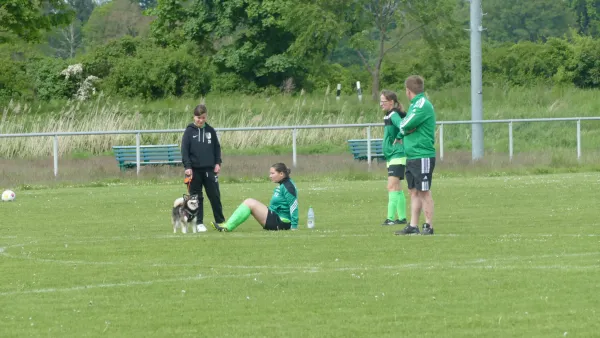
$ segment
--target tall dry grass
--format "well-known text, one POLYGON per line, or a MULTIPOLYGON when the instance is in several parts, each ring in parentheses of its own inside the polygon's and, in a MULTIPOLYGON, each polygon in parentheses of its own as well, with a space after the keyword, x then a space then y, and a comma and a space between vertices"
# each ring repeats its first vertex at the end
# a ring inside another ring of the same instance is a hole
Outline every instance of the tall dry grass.
MULTIPOLYGON (((209 111, 209 123, 215 127, 297 126, 302 125, 372 123, 381 122, 382 115, 376 102, 367 97, 361 102, 354 96, 346 96, 337 101, 333 95, 284 95, 273 97, 226 95, 212 95, 198 99, 167 99, 151 102, 131 100, 123 101, 100 95, 91 102, 48 102, 35 104, 14 102, 1 105, 0 134, 47 132, 172 129, 183 130, 190 121, 194 106, 202 102, 207 104, 209 111)), ((568 88, 523 88, 496 87, 484 89, 484 119, 600 116, 599 91, 568 88)), ((575 149, 575 122, 514 124, 514 145, 516 153, 532 151, 552 151, 556 149, 575 149)), ((224 149, 234 152, 273 152, 277 146, 291 150, 292 134, 290 130, 256 131, 220 132, 220 139, 224 149)), ((367 137, 365 128, 299 130, 297 137, 298 147, 315 147, 314 152, 325 152, 329 149, 340 150, 345 148, 346 140, 367 137)), ((59 155, 72 153, 105 154, 115 145, 135 145, 135 135, 103 135, 99 136, 72 136, 59 138, 59 155)), ((436 108, 438 121, 470 120, 470 90, 466 87, 428 93, 436 108)), ((34 158, 52 155, 52 137, 0 138, 0 158, 34 158)), ((444 133, 446 150, 470 150, 471 142, 469 125, 445 126, 444 133)), ((484 129, 485 137, 485 151, 490 152, 508 152, 508 134, 506 125, 485 125, 484 129)), ((600 121, 587 121, 582 123, 583 152, 600 149, 600 121)), ((180 143, 181 132, 142 135, 142 144, 180 143)), ((382 137, 383 128, 372 128, 372 137, 382 137)), ((408 102, 400 95, 402 103, 407 106, 408 102)))
MULTIPOLYGON (((58 111, 40 112, 40 107, 35 108, 30 105, 12 102, 3 107, 0 134, 73 132, 88 131, 140 130, 165 129, 182 130, 192 121, 191 114, 194 104, 186 104, 183 109, 152 112, 144 111, 137 105, 122 101, 113 101, 103 98, 98 98, 93 103, 67 102, 58 111)), ((343 101, 332 110, 327 100, 301 99, 284 98, 279 100, 264 99, 263 105, 254 105, 248 101, 240 101, 236 107, 226 106, 224 101, 209 106, 209 116, 208 123, 215 127, 291 126, 317 124, 335 124, 362 123, 366 121, 365 115, 362 111, 356 116, 348 111, 349 101, 343 101)), ((292 132, 288 130, 275 130, 265 131, 257 131, 222 132, 219 137, 223 147, 231 149, 249 149, 264 146, 289 145, 292 143, 292 132)), ((135 135, 120 135, 84 135, 59 137, 59 155, 80 151, 95 154, 101 154, 109 151, 113 145, 135 145, 135 135)), ((9 158, 20 157, 42 157, 52 154, 53 148, 52 137, 16 137, 0 139, 0 156, 9 158)), ((365 129, 345 128, 347 129, 320 129, 299 131, 297 137, 298 145, 313 145, 325 143, 343 143, 350 138, 366 138, 365 129)), ((180 143, 181 131, 173 133, 142 134, 142 144, 159 144, 180 143)), ((373 131, 373 137, 382 137, 382 130, 376 127, 373 131)), ((370 113, 377 114, 376 104, 370 104, 370 113)), ((378 116, 373 116, 368 122, 376 122, 378 116)))

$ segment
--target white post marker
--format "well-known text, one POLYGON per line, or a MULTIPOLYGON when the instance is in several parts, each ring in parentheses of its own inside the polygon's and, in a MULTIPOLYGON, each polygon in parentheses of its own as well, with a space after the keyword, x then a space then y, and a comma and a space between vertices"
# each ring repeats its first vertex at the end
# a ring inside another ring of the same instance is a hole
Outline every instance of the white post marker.
POLYGON ((341 90, 341 85, 339 82, 337 85, 336 98, 336 100, 340 101, 338 100, 340 100, 341 90))
POLYGON ((140 167, 140 157, 141 157, 140 153, 141 133, 138 132, 136 135, 136 173, 139 177, 140 167))
POLYGON ((54 135, 53 142, 53 156, 54 172, 54 176, 57 177, 58 173, 58 135, 54 135))
POLYGON ((356 86, 357 84, 357 88, 358 98, 361 103, 362 101, 362 91, 360 85, 360 81, 357 81, 356 86))

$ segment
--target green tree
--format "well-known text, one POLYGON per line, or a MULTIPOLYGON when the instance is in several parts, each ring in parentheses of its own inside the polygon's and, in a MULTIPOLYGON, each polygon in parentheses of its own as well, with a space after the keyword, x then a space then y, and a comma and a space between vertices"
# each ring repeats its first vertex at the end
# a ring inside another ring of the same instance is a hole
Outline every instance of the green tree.
POLYGON ((72 23, 65 27, 58 28, 49 35, 48 40, 48 46, 52 51, 53 54, 61 58, 73 58, 78 50, 82 47, 81 22, 76 18, 72 23))
POLYGON ((65 1, 59 0, 7 0, 0 3, 0 43, 5 42, 13 36, 29 41, 37 41, 41 39, 44 31, 49 31, 55 27, 68 24, 73 19, 74 12, 65 1))
MULTIPOLYGON (((457 7, 455 1, 441 0, 360 0, 361 9, 349 8, 354 18, 354 24, 351 30, 351 44, 371 75, 372 79, 371 93, 374 100, 378 100, 380 88, 380 75, 382 66, 388 53, 400 47, 408 37, 419 37, 428 41, 431 48, 431 52, 439 54, 443 43, 447 43, 449 39, 456 39, 457 35, 462 31, 453 15, 457 7)), ((437 59, 442 59, 441 54, 437 59)))
POLYGON ((75 12, 75 18, 83 24, 87 22, 93 11, 96 6, 96 2, 93 0, 65 0, 69 5, 75 12))
POLYGON ((569 0, 571 8, 574 10, 576 18, 578 33, 582 35, 588 35, 596 37, 600 36, 600 0, 569 0))
POLYGON ((83 28, 83 37, 85 45, 89 47, 102 45, 109 41, 126 35, 134 37, 141 36, 145 36, 148 32, 152 18, 142 14, 142 11, 138 4, 129 0, 114 0, 95 7, 89 19, 83 28))
POLYGON ((180 1, 170 0, 159 0, 157 7, 149 12, 157 18, 152 25, 152 35, 161 45, 178 45, 187 40, 192 41, 202 48, 206 54, 212 55, 212 61, 222 73, 234 73, 261 86, 279 85, 289 78, 301 78, 312 64, 324 58, 331 50, 341 35, 340 28, 345 24, 335 15, 335 11, 323 11, 323 8, 330 5, 334 8, 345 1, 299 0, 240 0, 230 1, 208 0, 196 0, 186 5, 180 1))
POLYGON ((483 10, 486 14, 483 19, 483 25, 486 29, 484 34, 492 40, 502 42, 516 42, 524 40, 533 41, 545 40, 550 37, 555 37, 562 36, 568 32, 569 27, 575 27, 575 16, 573 11, 569 6, 568 2, 552 0, 522 1, 520 0, 487 0, 482 2, 483 10))
POLYGON ((65 0, 68 4, 75 12, 75 18, 70 24, 64 27, 55 28, 52 32, 48 34, 48 45, 53 55, 63 58, 70 58, 74 57, 77 51, 83 47, 82 28, 91 15, 96 4, 93 0, 65 0))

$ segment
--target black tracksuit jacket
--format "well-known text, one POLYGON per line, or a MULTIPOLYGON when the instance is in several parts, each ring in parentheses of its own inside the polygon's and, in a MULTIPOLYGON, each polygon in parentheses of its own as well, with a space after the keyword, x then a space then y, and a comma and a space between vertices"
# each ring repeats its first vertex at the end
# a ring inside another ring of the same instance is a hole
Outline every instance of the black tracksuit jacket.
POLYGON ((181 147, 182 161, 185 169, 213 169, 216 164, 222 164, 221 153, 221 147, 215 129, 206 123, 203 128, 198 128, 194 123, 190 123, 187 127, 183 134, 181 147))

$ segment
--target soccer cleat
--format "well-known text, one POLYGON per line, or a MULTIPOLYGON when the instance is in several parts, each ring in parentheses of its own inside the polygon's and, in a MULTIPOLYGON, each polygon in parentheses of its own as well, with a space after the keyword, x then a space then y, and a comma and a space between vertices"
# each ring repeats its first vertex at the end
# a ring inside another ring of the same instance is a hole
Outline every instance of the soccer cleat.
POLYGON ((197 224, 196 226, 197 232, 206 232, 207 230, 206 226, 203 224, 197 224))
POLYGON ((410 226, 412 225, 408 225, 403 229, 395 232, 395 235, 407 235, 420 234, 418 226, 416 227, 410 226))
POLYGON ((396 224, 393 220, 387 219, 380 225, 385 226, 387 226, 396 225, 396 224))
POLYGON ((424 223, 422 227, 423 227, 422 234, 425 235, 434 235, 434 229, 428 223, 424 223))
POLYGON ((407 224, 407 222, 406 218, 402 219, 401 220, 399 219, 395 220, 394 223, 396 225, 407 224))
POLYGON ((220 224, 216 223, 212 221, 211 220, 211 224, 214 229, 221 232, 227 232, 228 230, 228 229, 220 224))

